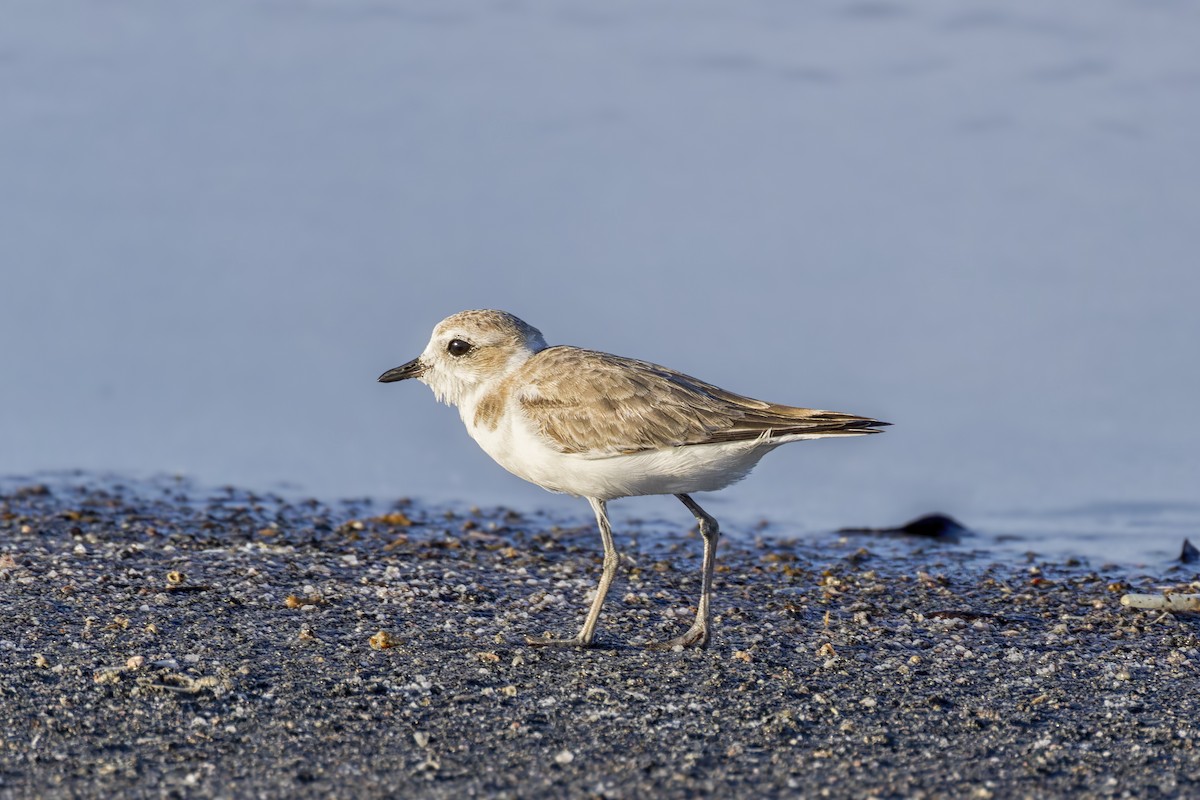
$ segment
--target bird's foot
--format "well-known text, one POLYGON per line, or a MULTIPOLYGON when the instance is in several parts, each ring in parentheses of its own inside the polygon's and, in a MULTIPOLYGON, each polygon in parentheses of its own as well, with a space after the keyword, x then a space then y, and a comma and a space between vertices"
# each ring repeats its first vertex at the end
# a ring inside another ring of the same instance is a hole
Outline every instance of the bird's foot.
POLYGON ((586 648, 591 646, 591 642, 578 635, 568 639, 559 639, 551 638, 548 636, 541 638, 525 636, 525 643, 530 646, 537 647, 569 647, 586 648))
POLYGON ((693 625, 686 633, 667 641, 650 643, 646 645, 647 649, 654 650, 671 650, 678 646, 683 648, 694 647, 704 648, 708 645, 709 635, 707 626, 693 625))

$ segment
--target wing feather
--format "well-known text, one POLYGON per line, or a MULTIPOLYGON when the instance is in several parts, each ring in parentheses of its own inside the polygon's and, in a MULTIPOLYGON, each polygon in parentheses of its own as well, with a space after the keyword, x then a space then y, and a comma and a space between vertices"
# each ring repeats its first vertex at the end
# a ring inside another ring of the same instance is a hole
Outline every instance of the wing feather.
POLYGON ((561 452, 586 454, 600 457, 685 446, 797 436, 845 436, 880 432, 875 428, 888 424, 860 416, 772 404, 735 394, 673 370, 651 363, 573 347, 553 347, 542 350, 530 358, 513 377, 522 411, 535 428, 561 452))

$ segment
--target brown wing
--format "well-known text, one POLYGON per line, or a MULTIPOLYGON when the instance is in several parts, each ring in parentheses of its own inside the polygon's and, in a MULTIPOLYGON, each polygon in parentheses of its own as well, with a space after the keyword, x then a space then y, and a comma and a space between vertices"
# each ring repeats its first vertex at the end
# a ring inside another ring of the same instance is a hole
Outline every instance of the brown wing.
POLYGON ((686 375, 655 364, 572 347, 553 347, 538 352, 513 376, 521 407, 530 421, 563 452, 608 456, 681 446, 797 436, 818 437, 875 433, 874 428, 887 424, 864 417, 772 404, 737 395, 686 375))

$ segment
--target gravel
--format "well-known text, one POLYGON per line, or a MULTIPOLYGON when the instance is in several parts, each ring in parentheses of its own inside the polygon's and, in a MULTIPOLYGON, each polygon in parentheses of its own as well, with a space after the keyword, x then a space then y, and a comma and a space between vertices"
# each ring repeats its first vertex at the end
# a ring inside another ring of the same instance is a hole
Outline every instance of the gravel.
POLYGON ((1155 572, 1082 563, 996 563, 989 554, 926 539, 832 536, 800 541, 726 537, 719 553, 712 646, 705 650, 654 652, 637 646, 687 629, 697 597, 700 543, 695 531, 617 536, 624 562, 600 623, 599 646, 585 651, 530 648, 523 635, 574 634, 599 571, 600 547, 591 524, 558 528, 502 510, 449 512, 403 501, 385 510, 367 503, 291 502, 229 489, 210 495, 182 485, 124 487, 94 482, 81 486, 26 486, 0 493, 0 797, 691 797, 697 795, 831 797, 1174 797, 1200 794, 1200 626, 1195 615, 1135 611, 1118 603, 1124 592, 1198 591, 1196 565, 1165 566, 1155 572))

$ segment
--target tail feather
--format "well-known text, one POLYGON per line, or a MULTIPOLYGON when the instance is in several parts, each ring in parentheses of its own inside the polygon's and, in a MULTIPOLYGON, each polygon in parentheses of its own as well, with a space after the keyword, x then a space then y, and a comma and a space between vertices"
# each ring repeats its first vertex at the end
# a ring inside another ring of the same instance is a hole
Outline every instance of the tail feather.
POLYGON ((810 438, 865 435, 879 433, 891 423, 854 415, 810 409, 803 409, 784 406, 772 406, 767 409, 753 411, 728 430, 717 432, 711 437, 713 442, 742 441, 760 439, 774 439, 792 436, 810 438))

